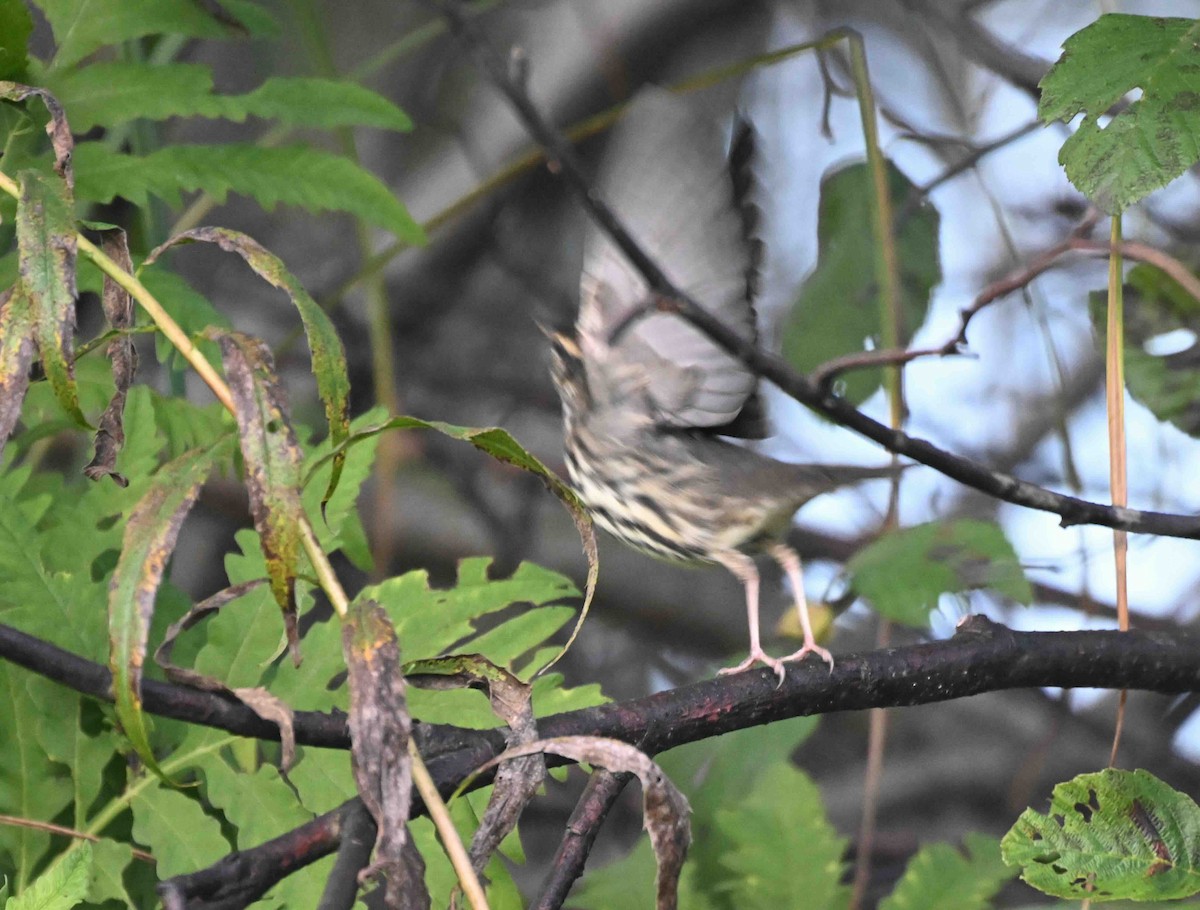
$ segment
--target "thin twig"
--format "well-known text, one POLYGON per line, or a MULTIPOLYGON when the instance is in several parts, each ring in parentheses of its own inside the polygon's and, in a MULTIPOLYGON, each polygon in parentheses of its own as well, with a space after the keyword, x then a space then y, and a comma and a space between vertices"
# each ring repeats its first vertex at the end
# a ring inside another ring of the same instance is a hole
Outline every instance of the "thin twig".
MULTIPOLYGON (((0 825, 29 828, 67 837, 97 843, 104 839, 98 835, 47 822, 4 814, 0 814, 0 825)), ((134 858, 153 865, 156 861, 152 854, 136 848, 131 848, 131 854, 134 858)))
POLYGON ((413 782, 425 803, 425 807, 441 838, 444 849, 454 869, 464 893, 473 910, 488 910, 487 898, 443 799, 421 756, 414 739, 409 738, 409 752, 412 762, 412 774, 413 782))
POLYGON ((633 775, 629 773, 616 773, 597 767, 591 775, 568 822, 548 875, 536 900, 531 906, 531 910, 557 910, 562 907, 575 881, 580 877, 597 835, 611 808, 633 775))

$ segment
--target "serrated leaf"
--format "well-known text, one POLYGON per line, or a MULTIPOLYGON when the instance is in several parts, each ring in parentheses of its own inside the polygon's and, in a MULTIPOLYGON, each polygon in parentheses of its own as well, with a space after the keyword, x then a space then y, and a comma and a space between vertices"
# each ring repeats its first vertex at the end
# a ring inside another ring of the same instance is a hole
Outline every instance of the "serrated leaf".
POLYGON ((923 847, 909 862, 904 874, 890 895, 880 902, 878 910, 988 910, 991 899, 1014 874, 1001 859, 999 840, 979 834, 967 834, 964 852, 945 844, 934 844, 923 847))
MULTIPOLYGON (((495 458, 536 475, 563 504, 575 523, 588 564, 588 570, 580 615, 568 640, 559 653, 545 664, 538 672, 545 672, 565 654, 575 640, 588 613, 593 599, 599 568, 598 550, 593 524, 586 510, 573 490, 537 459, 525 450, 510 434, 499 428, 477 428, 457 426, 438 421, 429 421, 407 416, 395 417, 383 424, 351 435, 343 445, 348 447, 387 431, 409 429, 433 429, 450 437, 467 442, 495 458)), ((326 456, 309 469, 310 475, 331 456, 326 456)), ((433 656, 432 654, 415 654, 406 652, 410 657, 433 656)))
POLYGON ((916 628, 928 625, 929 614, 942 594, 986 588, 1028 605, 1032 598, 1032 590, 1015 553, 1000 527, 990 522, 964 519, 946 522, 931 522, 888 533, 860 551, 847 564, 852 587, 883 615, 916 628))
MULTIPOLYGON (((198 801, 189 792, 170 788, 160 783, 135 789, 129 800, 133 815, 132 835, 135 841, 150 848, 156 860, 156 873, 160 880, 205 868, 230 852, 230 845, 221 832, 220 822, 202 809, 198 801)), ((212 735, 212 731, 203 731, 205 736, 212 735)))
MULTIPOLYGON (((863 351, 867 341, 882 337, 880 294, 873 271, 865 265, 875 257, 874 240, 864 226, 871 222, 871 197, 875 189, 868 165, 859 162, 827 174, 822 180, 818 225, 818 264, 801 289, 783 324, 782 355, 797 369, 806 373, 835 357, 863 351)), ((924 322, 932 290, 941 280, 938 251, 939 216, 935 209, 925 205, 899 224, 895 239, 900 271, 901 303, 907 330, 910 334, 924 322)), ((881 370, 856 370, 839 381, 839 392, 856 405, 874 393, 881 383, 881 370)), ((889 183, 894 210, 901 211, 914 187, 901 171, 888 163, 889 183)))
POLYGON ((1111 769, 1082 775, 1054 787, 1049 812, 1045 815, 1027 808, 1001 842, 1004 861, 1020 868, 1023 881, 1052 896, 1077 899, 1167 900, 1187 897, 1200 892, 1200 809, 1194 801, 1144 770, 1111 769))
MULTIPOLYGON (((239 254, 261 278, 287 294, 298 311, 309 344, 319 395, 324 404, 332 447, 340 446, 349 434, 349 398, 350 388, 345 351, 340 338, 329 317, 316 303, 281 260, 248 235, 230 229, 201 227, 174 236, 151 252, 145 264, 150 265, 166 250, 176 245, 194 242, 216 243, 222 250, 239 254)), ((336 490, 346 457, 345 450, 339 450, 333 457, 331 474, 323 501, 327 502, 336 490)))
POLYGON ((841 883, 846 840, 838 836, 827 820, 817 788, 804 772, 788 764, 775 764, 762 775, 749 795, 739 805, 718 811, 717 822, 720 833, 731 845, 720 863, 735 877, 730 885, 738 891, 737 907, 747 910, 764 910, 793 905, 796 895, 803 894, 806 910, 839 910, 848 904, 850 889, 841 883))
POLYGON ((84 840, 65 855, 62 860, 37 879, 17 897, 11 898, 6 902, 5 910, 70 910, 87 897, 93 858, 91 844, 84 840))
POLYGON ((64 411, 80 426, 89 426, 80 409, 75 381, 73 357, 76 287, 75 283, 76 237, 70 189, 65 181, 49 179, 34 171, 25 171, 20 175, 21 191, 17 214, 17 233, 22 293, 28 295, 34 311, 34 335, 46 375, 64 411))
POLYGON ((1063 55, 1040 82, 1039 117, 1045 122, 1071 119, 1082 112, 1085 118, 1063 146, 1058 157, 1072 183, 1102 210, 1114 215, 1175 178, 1200 158, 1200 42, 1200 23, 1191 19, 1150 17, 1116 13, 1104 15, 1063 42, 1063 55), (1103 127, 1099 120, 1129 92, 1139 88, 1142 96, 1114 115, 1103 127))
POLYGON ((92 870, 88 885, 87 900, 92 903, 101 903, 107 900, 116 900, 128 906, 134 905, 125 887, 123 876, 124 870, 132 863, 133 855, 131 845, 106 838, 92 844, 93 856, 92 870))
POLYGON ((113 691, 117 715, 127 736, 147 766, 157 774, 162 774, 153 754, 141 702, 142 670, 157 593, 184 520, 195 501, 201 484, 210 472, 218 454, 215 447, 191 451, 162 467, 131 514, 126 525, 121 553, 110 584, 109 621, 111 647, 109 664, 113 674, 113 691))
POLYGON ((406 659, 415 660, 437 657, 453 646, 479 651, 471 637, 475 633, 474 620, 503 609, 514 603, 528 602, 536 606, 555 602, 577 594, 575 586, 565 577, 531 563, 521 563, 510 578, 493 580, 486 577, 490 558, 470 558, 460 561, 456 586, 448 589, 430 589, 425 571, 412 571, 364 589, 359 596, 379 602, 389 613, 395 624, 406 659))
MULTIPOLYGON (((1200 371, 1197 367, 1200 344, 1194 331, 1200 312, 1200 303, 1163 272, 1148 264, 1139 264, 1129 271, 1125 280, 1125 374, 1128 393, 1161 420, 1169 422, 1187 434, 1194 436, 1200 433, 1200 371), (1155 344, 1174 332, 1180 332, 1183 343, 1161 354, 1155 344)), ((1106 292, 1090 294, 1090 311, 1099 346, 1103 348, 1106 335, 1106 292)))
POLYGON ((299 144, 270 148, 247 144, 209 145, 173 145, 140 157, 111 151, 96 141, 78 146, 75 155, 78 199, 106 203, 119 195, 142 207, 154 196, 173 206, 179 206, 182 192, 205 191, 222 203, 230 191, 251 197, 268 210, 281 203, 296 206, 311 212, 344 211, 389 231, 410 244, 424 244, 424 232, 390 190, 373 175, 345 157, 299 144))
POLYGON ((300 662, 298 634, 296 624, 295 579, 301 547, 301 526, 305 520, 300 494, 303 455, 290 422, 285 394, 276 374, 271 353, 262 342, 236 332, 218 333, 226 376, 235 405, 240 445, 246 468, 246 480, 255 526, 259 534, 274 597, 284 615, 285 630, 295 664, 300 662))
MULTIPOLYGON (((4 731, 5 753, 0 765, 0 811, 17 817, 40 821, 50 821, 69 804, 72 796, 70 782, 57 771, 38 740, 37 729, 40 713, 28 690, 29 673, 13 664, 0 661, 0 730, 4 731)), ((7 853, 14 865, 16 890, 23 890, 49 845, 51 837, 47 832, 25 827, 5 825, 0 827, 0 851, 7 853)))
POLYGON ((42 11, 51 25, 57 45, 51 64, 54 68, 65 68, 78 62, 99 48, 155 34, 165 33, 197 38, 216 38, 232 34, 231 29, 204 11, 203 5, 187 0, 36 0, 36 4, 42 11))
POLYGON ((26 4, 21 0, 0 0, 0 35, 4 36, 0 44, 0 80, 12 80, 19 81, 25 78, 28 61, 27 46, 33 27, 33 21, 26 4))
POLYGON ((335 79, 272 77, 249 93, 234 96, 214 94, 211 70, 207 65, 175 63, 160 65, 123 61, 100 61, 84 67, 47 73, 46 84, 69 112, 74 131, 83 133, 98 125, 110 125, 133 119, 163 120, 172 117, 198 116, 243 121, 250 115, 290 125, 321 128, 368 126, 396 130, 411 130, 411 120, 389 100, 357 83, 335 79))

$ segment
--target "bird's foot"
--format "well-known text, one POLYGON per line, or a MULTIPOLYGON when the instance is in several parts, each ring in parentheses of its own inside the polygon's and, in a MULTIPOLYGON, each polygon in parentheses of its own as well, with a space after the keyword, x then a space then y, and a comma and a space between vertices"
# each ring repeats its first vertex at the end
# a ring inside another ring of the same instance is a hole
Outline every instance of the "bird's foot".
POLYGON ((815 641, 806 641, 804 645, 798 650, 792 654, 781 659, 784 661, 792 661, 802 659, 810 654, 814 654, 827 663, 831 673, 834 666, 834 659, 830 651, 816 644, 815 641))
POLYGON ((732 675, 750 669, 757 663, 762 663, 774 671, 781 686, 785 676, 785 668, 783 664, 783 660, 769 656, 760 648, 753 648, 745 659, 736 666, 724 668, 718 671, 718 676, 732 675))

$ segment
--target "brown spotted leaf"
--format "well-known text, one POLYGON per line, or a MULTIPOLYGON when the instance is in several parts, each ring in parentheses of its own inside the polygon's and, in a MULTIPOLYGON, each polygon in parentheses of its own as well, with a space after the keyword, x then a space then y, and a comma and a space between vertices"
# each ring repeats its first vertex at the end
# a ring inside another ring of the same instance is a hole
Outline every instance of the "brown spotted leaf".
POLYGON ((233 398, 253 520, 259 534, 273 594, 284 615, 286 635, 294 662, 299 666, 300 656, 296 621, 295 580, 302 539, 301 525, 304 519, 300 487, 303 456, 291 425, 285 393, 275 373, 273 358, 265 343, 240 333, 218 331, 213 333, 220 346, 226 378, 233 398))
POLYGON ((32 96, 39 97, 51 115, 50 121, 46 127, 55 156, 55 171, 64 181, 69 192, 75 187, 71 163, 74 140, 62 106, 54 96, 44 89, 7 81, 0 81, 0 99, 20 101, 32 96))
POLYGON ((23 399, 28 387, 29 371, 35 348, 33 337, 34 316, 30 300, 19 284, 0 293, 0 453, 20 416, 23 399))
MULTIPOLYGON (((121 486, 128 486, 128 481, 115 470, 116 457, 124 444, 123 414, 128 390, 132 384, 137 365, 137 354, 131 337, 124 332, 134 326, 134 308, 132 296, 107 273, 104 277, 102 299, 103 309, 110 328, 120 332, 108 343, 107 352, 111 362, 115 388, 114 393, 99 422, 94 443, 94 457, 84 470, 85 475, 94 481, 108 475, 121 486)), ((117 265, 127 272, 132 272, 132 264, 124 231, 114 229, 103 232, 102 249, 117 265)))
POLYGON ((677 907, 679 877, 690 842, 690 807, 686 798, 665 775, 660 767, 644 753, 629 744, 613 739, 589 736, 569 736, 541 740, 511 748, 482 766, 481 771, 513 758, 540 752, 553 754, 599 766, 613 772, 628 772, 637 776, 643 788, 643 823, 649 835, 657 863, 656 890, 656 910, 673 910, 677 907))
MULTIPOLYGON (((473 428, 399 415, 382 424, 351 435, 340 448, 344 449, 385 432, 409 429, 432 429, 452 438, 465 441, 494 458, 535 474, 567 509, 577 528, 588 567, 583 603, 579 616, 568 640, 559 653, 539 670, 536 675, 542 675, 563 657, 576 639, 592 603, 599 569, 599 559, 594 526, 588 513, 572 489, 552 471, 526 450, 505 430, 498 428, 473 428)), ((310 477, 337 453, 336 449, 310 467, 310 477)))
POLYGON ((411 760, 408 753, 411 722, 407 709, 404 678, 401 672, 395 631, 385 611, 372 600, 355 600, 343 620, 342 637, 350 694, 351 761, 357 788, 378 829, 374 862, 360 875, 360 879, 383 872, 388 877, 388 906, 402 906, 402 894, 411 889, 405 875, 404 847, 408 838, 407 823, 411 801, 411 760))
POLYGON ((81 426, 88 426, 79 406, 73 363, 73 338, 75 322, 77 236, 75 229, 71 192, 65 181, 47 178, 35 171, 27 170, 19 174, 21 187, 16 217, 20 282, 32 303, 34 315, 34 334, 45 373, 61 406, 81 426))
MULTIPOLYGON (((506 744, 510 748, 534 742, 538 739, 531 698, 532 687, 480 655, 457 655, 411 663, 406 666, 407 683, 423 688, 440 689, 468 687, 483 690, 488 696, 493 710, 507 725, 506 744)), ((498 769, 488 806, 473 836, 469 854, 476 873, 481 874, 500 843, 516 826, 521 813, 543 783, 546 773, 545 762, 540 752, 506 761, 498 769)))
POLYGON ((221 681, 191 669, 178 666, 171 662, 173 648, 180 635, 232 602, 269 581, 265 578, 258 578, 228 587, 192 606, 187 613, 169 627, 154 655, 155 662, 160 666, 171 681, 208 691, 231 695, 244 703, 264 719, 276 724, 280 728, 281 752, 281 764, 285 772, 293 765, 295 754, 294 712, 286 703, 262 688, 230 688, 221 681))
POLYGON ((141 703, 141 683, 145 653, 158 590, 184 520, 195 500, 201 484, 213 468, 222 443, 205 448, 192 450, 160 468, 151 480, 149 488, 134 508, 126 524, 121 552, 109 587, 110 662, 117 715, 128 737, 149 768, 161 775, 152 753, 141 703))
POLYGON ((226 228, 200 227, 177 234, 154 250, 145 262, 148 266, 165 250, 175 245, 199 241, 215 243, 222 249, 240 255, 261 278, 287 293, 299 313, 308 341, 319 395, 323 401, 328 423, 331 446, 338 450, 334 457, 330 480, 322 501, 327 503, 338 485, 345 459, 345 449, 337 449, 349 435, 349 397, 350 387, 344 348, 331 320, 278 258, 248 235, 226 228))

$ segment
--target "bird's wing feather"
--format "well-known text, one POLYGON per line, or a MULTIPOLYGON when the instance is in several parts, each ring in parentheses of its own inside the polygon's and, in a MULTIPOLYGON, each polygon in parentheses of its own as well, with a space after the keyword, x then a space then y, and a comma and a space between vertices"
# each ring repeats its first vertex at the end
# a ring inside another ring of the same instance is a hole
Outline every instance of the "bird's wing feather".
MULTIPOLYGON (((756 340, 755 320, 746 277, 755 263, 726 163, 726 144, 722 130, 683 99, 654 88, 641 91, 612 136, 597 184, 600 195, 635 238, 678 287, 748 340, 756 340)), ((651 297, 646 282, 605 233, 592 225, 586 241, 578 332, 592 390, 611 402, 640 394, 658 422, 668 427, 717 429, 732 424, 756 391, 757 379, 746 367, 676 315, 657 313, 637 320, 612 344, 612 332, 633 310, 646 305, 651 297)))

